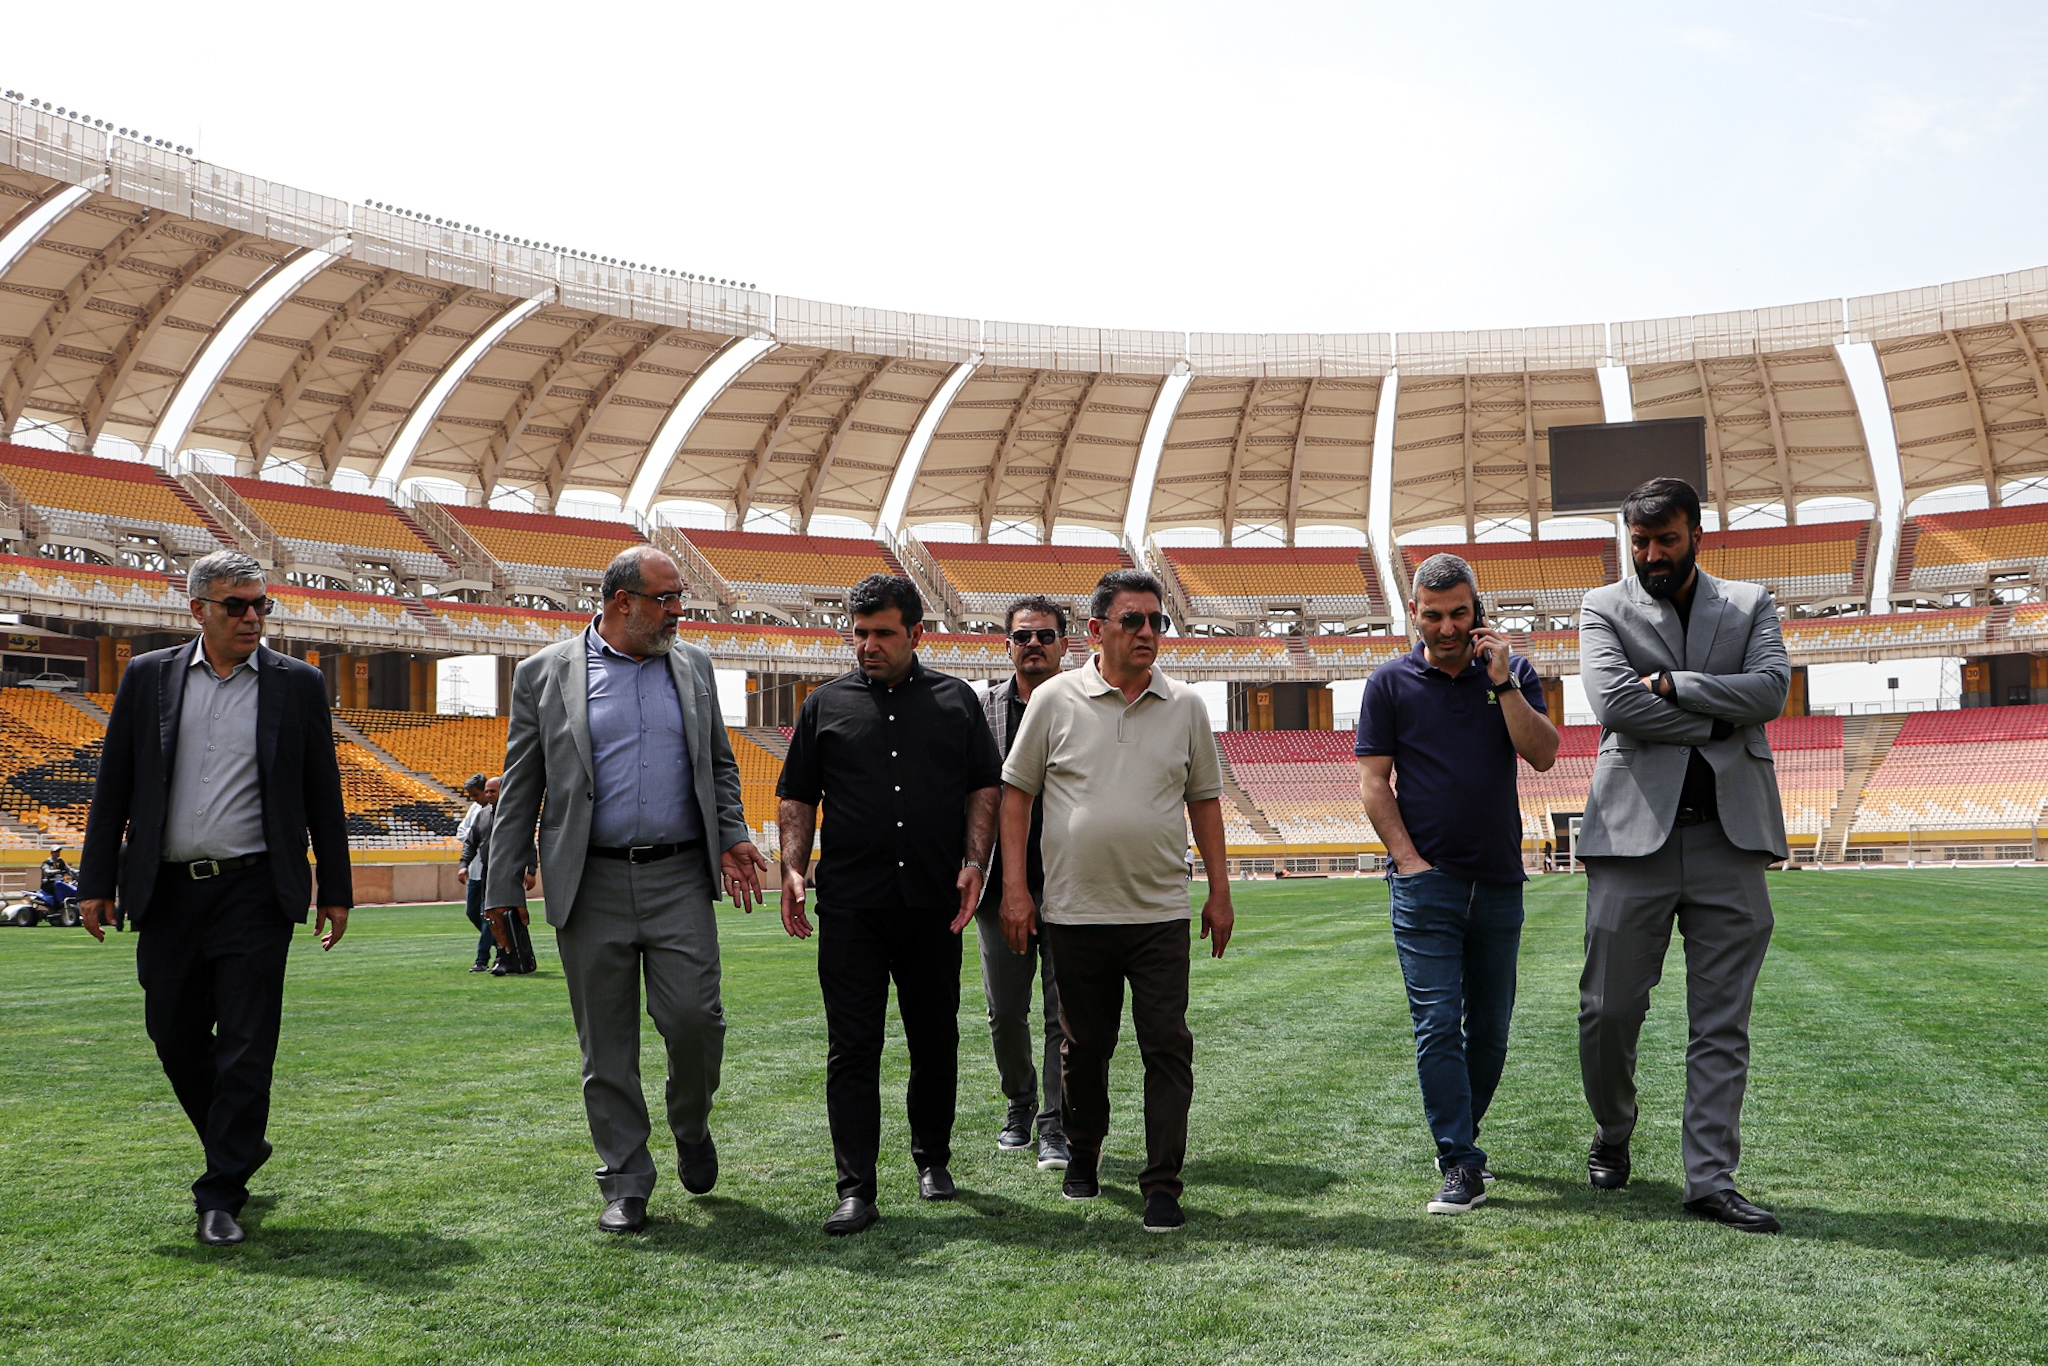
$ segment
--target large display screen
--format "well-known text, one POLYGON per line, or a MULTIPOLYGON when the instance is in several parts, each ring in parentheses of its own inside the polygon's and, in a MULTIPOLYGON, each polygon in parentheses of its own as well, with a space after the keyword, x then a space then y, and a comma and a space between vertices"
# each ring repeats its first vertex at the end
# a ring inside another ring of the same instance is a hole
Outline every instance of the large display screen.
POLYGON ((1704 502, 1709 500, 1704 417, 1687 417, 1630 422, 1555 426, 1548 428, 1552 503, 1557 512, 1613 512, 1630 490, 1655 477, 1676 477, 1690 483, 1704 502))

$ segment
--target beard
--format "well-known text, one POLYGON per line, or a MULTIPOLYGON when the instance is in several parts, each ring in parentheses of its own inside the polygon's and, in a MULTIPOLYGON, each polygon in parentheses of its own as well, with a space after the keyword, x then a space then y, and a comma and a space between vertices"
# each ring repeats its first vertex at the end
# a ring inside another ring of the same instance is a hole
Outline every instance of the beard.
POLYGON ((648 656, 663 654, 671 652, 679 637, 675 627, 671 626, 652 633, 646 638, 645 649, 648 656))
POLYGON ((1691 579, 1696 565, 1697 550, 1688 550, 1684 555, 1652 568, 1641 561, 1636 561, 1636 572, 1645 590, 1653 599, 1668 600, 1674 598, 1682 586, 1691 579))

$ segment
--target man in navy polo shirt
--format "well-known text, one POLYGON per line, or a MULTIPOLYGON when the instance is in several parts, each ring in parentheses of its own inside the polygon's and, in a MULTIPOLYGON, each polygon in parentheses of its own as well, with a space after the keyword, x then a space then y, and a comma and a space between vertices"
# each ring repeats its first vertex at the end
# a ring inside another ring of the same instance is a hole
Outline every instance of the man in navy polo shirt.
POLYGON ((1518 754, 1540 773, 1553 766, 1559 745, 1534 667, 1511 653, 1505 636, 1485 626, 1471 565, 1458 556, 1437 553, 1417 567, 1408 613, 1422 640, 1412 654, 1374 671, 1364 692, 1356 745, 1365 811, 1389 854, 1392 928, 1415 1025, 1417 1065, 1427 1121, 1435 1139, 1443 1186, 1427 1206, 1430 1213, 1463 1214, 1485 1201, 1486 1155, 1475 1142, 1503 1069, 1516 984, 1524 875, 1515 760, 1518 754))

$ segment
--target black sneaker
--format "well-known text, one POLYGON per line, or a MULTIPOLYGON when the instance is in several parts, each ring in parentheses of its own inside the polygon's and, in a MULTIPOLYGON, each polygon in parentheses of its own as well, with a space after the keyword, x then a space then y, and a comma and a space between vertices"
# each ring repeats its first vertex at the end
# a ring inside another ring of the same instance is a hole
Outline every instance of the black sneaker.
POLYGON ((1469 1212, 1488 1199, 1480 1168, 1469 1166, 1457 1166, 1449 1170, 1437 1195, 1426 1204, 1429 1213, 1455 1215, 1469 1212))
POLYGON ((1009 1107, 1005 1123, 997 1137, 998 1151, 1017 1152, 1029 1150, 1033 1145, 1033 1125, 1035 1118, 1035 1107, 1027 1104, 1012 1103, 1009 1107))
POLYGON ((468 970, 471 973, 483 973, 488 971, 488 962, 480 960, 471 965, 468 970))
POLYGON ((1062 1196, 1070 1200, 1083 1200, 1094 1199, 1100 1195, 1100 1186, 1098 1178, 1098 1157, 1094 1154, 1070 1153, 1070 1159, 1062 1185, 1062 1196))
POLYGON ((1063 1135, 1055 1130, 1040 1135, 1037 1164, 1040 1171, 1060 1171, 1069 1168, 1071 1155, 1063 1135))
POLYGON ((1146 1197, 1143 1215, 1143 1229, 1149 1233, 1170 1233, 1180 1231, 1185 1223, 1185 1216, 1179 1201, 1176 1197, 1163 1191, 1155 1191, 1146 1197))
MULTIPOLYGON (((1484 1184, 1489 1187, 1496 1182, 1497 1176, 1488 1168, 1482 1167, 1481 1173, 1484 1184)), ((1435 1168, 1441 1174, 1444 1169, 1442 1157, 1437 1157, 1435 1161, 1435 1168)))

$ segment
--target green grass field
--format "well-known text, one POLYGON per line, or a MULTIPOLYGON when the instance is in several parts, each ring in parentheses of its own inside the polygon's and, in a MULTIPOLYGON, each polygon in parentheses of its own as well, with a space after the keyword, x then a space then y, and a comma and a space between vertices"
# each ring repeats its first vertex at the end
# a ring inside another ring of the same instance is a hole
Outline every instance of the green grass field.
POLYGON ((1759 991, 1742 1187, 1784 1218, 1783 1237, 1743 1237, 1684 1217, 1678 1204, 1683 982, 1676 952, 1646 1029, 1635 1184, 1620 1194, 1587 1190, 1574 1026, 1583 882, 1551 878, 1531 890, 1513 1053, 1485 1140, 1501 1179, 1485 1209, 1455 1220, 1422 1212, 1435 1184, 1382 883, 1350 880, 1244 887, 1229 958, 1195 964, 1196 1092, 1185 1233, 1150 1237, 1138 1228, 1138 1060, 1126 1037, 1101 1202, 1072 1206, 1030 1162, 993 1151, 1000 1106, 968 948, 955 1205, 918 1203, 901 1114, 904 1054, 893 1037, 885 1069, 883 1223, 853 1240, 823 1238, 833 1179, 822 1101, 825 1041, 811 945, 787 941, 773 917, 723 912, 729 1037, 716 1126, 724 1173, 713 1197, 683 1193, 665 1132, 655 1148, 665 1174, 644 1236, 602 1236, 566 997, 546 932, 539 976, 504 980, 464 973, 474 936, 456 908, 363 909, 331 956, 301 933, 292 964, 271 1132, 278 1155, 260 1176, 243 1248, 206 1250, 193 1243, 188 1192, 199 1151, 143 1036, 131 938, 44 929, 0 932, 0 1358, 10 1361, 1127 1362, 2023 1361, 2048 1359, 2048 947, 2048 876, 1987 871, 1774 875, 1779 930, 1759 991))

